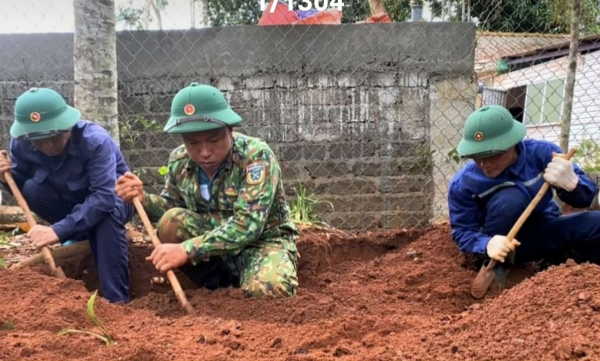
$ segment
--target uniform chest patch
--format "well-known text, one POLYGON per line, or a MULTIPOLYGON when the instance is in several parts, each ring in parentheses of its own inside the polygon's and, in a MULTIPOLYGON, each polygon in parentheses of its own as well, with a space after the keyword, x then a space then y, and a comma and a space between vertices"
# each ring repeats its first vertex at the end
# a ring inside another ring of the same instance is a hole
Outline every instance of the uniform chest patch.
POLYGON ((231 197, 237 197, 239 195, 236 189, 232 187, 228 187, 225 192, 226 196, 231 197))
POLYGON ((246 183, 250 185, 256 185, 260 184, 264 182, 266 177, 266 165, 262 162, 256 162, 247 166, 246 171, 246 183))

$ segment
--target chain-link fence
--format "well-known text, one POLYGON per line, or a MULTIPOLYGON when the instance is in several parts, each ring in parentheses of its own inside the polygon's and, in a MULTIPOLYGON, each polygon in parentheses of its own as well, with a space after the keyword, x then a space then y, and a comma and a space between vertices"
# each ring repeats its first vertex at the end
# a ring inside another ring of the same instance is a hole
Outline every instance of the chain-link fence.
MULTIPOLYGON (((130 167, 139 175, 153 192, 159 192, 163 183, 160 168, 167 164, 169 154, 182 140, 163 133, 174 93, 192 82, 209 83, 224 91, 232 107, 243 117, 242 133, 263 138, 278 155, 289 200, 293 203, 298 193, 306 191, 320 201, 315 211, 331 226, 348 229, 366 229, 423 226, 446 215, 448 182, 462 164, 455 151, 465 119, 477 106, 500 103, 528 127, 528 136, 558 143, 569 86, 570 1, 413 1, 330 1, 192 0, 114 0, 115 41, 104 33, 107 1, 9 0, 0 13, 0 68, 2 148, 6 150, 16 97, 32 86, 48 86, 60 92, 88 118, 105 124, 118 140, 130 167), (117 94, 112 94, 109 80, 105 89, 97 87, 103 77, 110 79, 110 71, 97 70, 110 67, 111 41, 115 44, 117 94), (80 94, 75 85, 87 82, 96 84, 80 94), (77 34, 95 34, 86 45, 84 36, 73 36, 77 34)), ((583 0, 570 127, 570 144, 581 148, 578 160, 592 173, 599 167, 600 71, 600 43, 597 0, 583 0)))

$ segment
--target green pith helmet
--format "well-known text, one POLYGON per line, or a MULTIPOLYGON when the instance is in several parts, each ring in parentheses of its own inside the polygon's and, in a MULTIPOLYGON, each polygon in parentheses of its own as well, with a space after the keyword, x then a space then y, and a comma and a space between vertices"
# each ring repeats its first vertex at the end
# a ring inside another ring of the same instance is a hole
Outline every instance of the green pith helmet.
POLYGON ((14 113, 15 119, 10 130, 11 137, 22 139, 33 140, 47 138, 69 130, 78 122, 81 116, 80 111, 68 105, 60 94, 51 89, 45 88, 32 88, 20 95, 16 101, 14 113))
POLYGON ((502 106, 494 105, 490 105, 478 109, 467 118, 463 131, 463 137, 457 148, 457 152, 461 157, 470 158, 474 158, 490 156, 506 151, 520 142, 524 137, 526 133, 526 127, 521 123, 514 119, 508 110, 502 106))
POLYGON ((210 130, 227 126, 240 126, 242 120, 240 116, 231 109, 221 91, 211 85, 199 84, 194 82, 187 87, 179 91, 175 96, 172 102, 171 111, 171 116, 163 130, 170 134, 180 134, 210 130))

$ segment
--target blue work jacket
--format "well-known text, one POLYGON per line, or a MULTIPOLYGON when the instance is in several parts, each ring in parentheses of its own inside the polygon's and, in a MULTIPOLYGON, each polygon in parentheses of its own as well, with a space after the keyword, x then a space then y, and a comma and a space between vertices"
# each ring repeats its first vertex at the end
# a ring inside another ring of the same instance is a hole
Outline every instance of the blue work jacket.
MULTIPOLYGON (((81 120, 72 128, 70 139, 65 152, 62 156, 50 157, 37 150, 30 141, 12 138, 10 144, 10 154, 12 162, 12 174, 20 190, 28 179, 44 185, 50 190, 59 193, 64 201, 73 204, 73 210, 67 217, 51 226, 60 240, 66 240, 90 230, 112 211, 117 203, 117 197, 114 191, 116 179, 129 170, 117 144, 111 137, 107 130, 92 121, 81 120)), ((6 185, 2 184, 5 190, 10 191, 6 185)))
MULTIPOLYGON (((474 254, 485 254, 487 245, 492 235, 482 233, 486 205, 497 190, 506 187, 517 187, 530 196, 530 201, 534 198, 544 183, 543 173, 552 159, 552 152, 562 153, 562 149, 553 143, 541 140, 528 139, 520 142, 517 146, 519 155, 517 161, 495 178, 488 178, 472 160, 461 169, 457 173, 450 182, 448 198, 450 224, 452 231, 452 238, 462 252, 474 254)), ((579 182, 576 188, 571 192, 555 187, 557 194, 562 201, 576 208, 584 208, 590 206, 597 190, 596 184, 591 180, 579 166, 575 165, 575 172, 579 177, 579 182)), ((547 191, 531 215, 546 217, 557 217, 561 215, 560 208, 553 198, 552 191, 547 191)))

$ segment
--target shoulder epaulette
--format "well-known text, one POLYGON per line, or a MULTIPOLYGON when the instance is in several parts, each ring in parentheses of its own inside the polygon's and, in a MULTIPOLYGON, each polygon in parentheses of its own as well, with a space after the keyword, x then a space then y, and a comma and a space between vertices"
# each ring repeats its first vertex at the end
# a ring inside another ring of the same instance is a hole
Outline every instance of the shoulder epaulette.
POLYGON ((184 145, 182 145, 173 150, 170 154, 169 160, 170 162, 174 161, 177 161, 188 157, 189 156, 186 150, 184 145))

